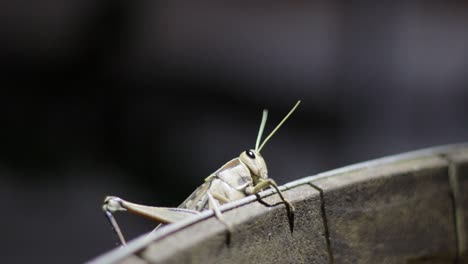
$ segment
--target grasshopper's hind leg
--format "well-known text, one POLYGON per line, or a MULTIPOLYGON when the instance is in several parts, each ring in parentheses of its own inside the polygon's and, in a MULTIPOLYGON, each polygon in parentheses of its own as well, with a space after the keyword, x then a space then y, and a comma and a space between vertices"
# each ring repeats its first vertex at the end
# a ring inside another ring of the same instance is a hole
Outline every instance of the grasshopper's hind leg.
POLYGON ((120 211, 127 211, 129 212, 163 224, 167 224, 179 221, 186 218, 199 214, 199 212, 192 210, 177 208, 155 207, 142 205, 129 202, 117 197, 111 196, 107 196, 104 202, 103 209, 107 217, 119 239, 122 244, 125 245, 125 240, 123 235, 114 217, 113 218, 113 213, 120 211))
POLYGON ((120 204, 119 199, 120 201, 120 198, 114 197, 106 197, 106 198, 102 207, 103 210, 113 230, 117 236, 121 244, 121 245, 125 246, 126 242, 122 232, 118 224, 113 215, 113 213, 117 212, 118 211, 126 211, 120 204))

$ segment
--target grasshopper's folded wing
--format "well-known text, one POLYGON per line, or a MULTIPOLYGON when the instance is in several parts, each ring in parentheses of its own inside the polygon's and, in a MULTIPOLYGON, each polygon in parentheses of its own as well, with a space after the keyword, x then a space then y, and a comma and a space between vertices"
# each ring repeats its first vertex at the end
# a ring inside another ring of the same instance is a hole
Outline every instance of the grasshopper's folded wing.
POLYGON ((208 199, 207 192, 209 189, 211 185, 211 179, 207 178, 208 180, 194 191, 183 203, 179 205, 179 208, 194 210, 199 212, 204 210, 208 208, 208 199))

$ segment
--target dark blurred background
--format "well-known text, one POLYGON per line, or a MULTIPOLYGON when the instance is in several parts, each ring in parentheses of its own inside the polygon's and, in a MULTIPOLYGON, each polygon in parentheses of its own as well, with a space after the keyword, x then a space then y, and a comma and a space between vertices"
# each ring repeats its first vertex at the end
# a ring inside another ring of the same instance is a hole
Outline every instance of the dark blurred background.
MULTIPOLYGON (((468 140, 468 74, 468 3, 461 1, 354 1, 347 3, 336 1, 191 1, 50 0, 46 1, 6 1, 0 9, 0 122, 0 150, 1 262, 80 263, 113 248, 116 240, 101 210, 104 197, 111 194, 144 204, 176 207, 212 172, 247 148, 253 149, 263 107, 271 110, 266 132, 270 131, 299 98, 303 102, 299 109, 265 147, 263 154, 269 166, 270 176, 282 184, 300 178, 345 165, 425 147, 468 140)), ((116 216, 129 239, 151 230, 154 224, 146 220, 121 214, 116 216)))

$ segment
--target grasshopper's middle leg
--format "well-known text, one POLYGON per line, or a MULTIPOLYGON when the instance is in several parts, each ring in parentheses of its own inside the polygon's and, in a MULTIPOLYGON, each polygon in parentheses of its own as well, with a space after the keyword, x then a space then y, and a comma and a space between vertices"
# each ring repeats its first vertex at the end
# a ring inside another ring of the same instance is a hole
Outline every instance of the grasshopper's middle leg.
POLYGON ((212 194, 209 192, 207 193, 208 197, 208 207, 213 210, 215 215, 221 223, 225 225, 227 230, 226 236, 227 244, 230 244, 232 229, 231 225, 227 222, 225 221, 221 211, 219 210, 218 203, 215 201, 217 200, 223 203, 226 203, 230 200, 223 196, 216 194, 217 193, 212 194))

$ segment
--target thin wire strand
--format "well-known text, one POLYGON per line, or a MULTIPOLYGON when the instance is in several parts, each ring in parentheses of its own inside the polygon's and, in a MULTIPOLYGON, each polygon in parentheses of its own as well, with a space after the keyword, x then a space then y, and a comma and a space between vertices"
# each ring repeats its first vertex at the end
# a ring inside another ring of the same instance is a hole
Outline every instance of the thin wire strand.
POLYGON ((259 146, 264 129, 264 127, 265 127, 268 115, 268 110, 264 108, 262 118, 258 134, 256 142, 255 149, 257 151, 259 146))
POLYGON ((302 102, 299 100, 286 116, 283 119, 276 127, 268 136, 263 142, 259 148, 258 147, 258 152, 260 152, 262 148, 263 148, 266 143, 273 135, 282 125, 289 117, 295 110, 299 105, 302 102))

